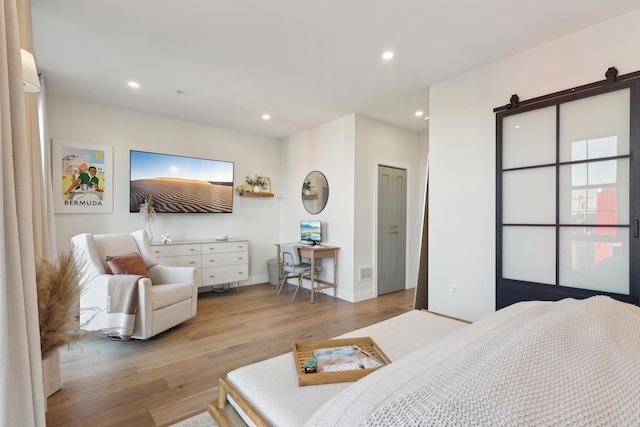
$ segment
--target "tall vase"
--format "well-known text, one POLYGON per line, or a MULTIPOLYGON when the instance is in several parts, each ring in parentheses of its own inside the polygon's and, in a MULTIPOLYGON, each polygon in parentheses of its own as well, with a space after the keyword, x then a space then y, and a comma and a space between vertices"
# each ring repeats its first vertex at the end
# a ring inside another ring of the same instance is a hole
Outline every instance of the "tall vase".
POLYGON ((62 385, 60 361, 58 350, 56 350, 47 357, 42 360, 43 368, 43 377, 44 381, 45 397, 48 397, 57 391, 61 389, 62 385))
POLYGON ((152 242, 153 240, 153 235, 150 228, 150 221, 147 221, 146 224, 146 232, 148 236, 149 240, 149 242, 152 242))

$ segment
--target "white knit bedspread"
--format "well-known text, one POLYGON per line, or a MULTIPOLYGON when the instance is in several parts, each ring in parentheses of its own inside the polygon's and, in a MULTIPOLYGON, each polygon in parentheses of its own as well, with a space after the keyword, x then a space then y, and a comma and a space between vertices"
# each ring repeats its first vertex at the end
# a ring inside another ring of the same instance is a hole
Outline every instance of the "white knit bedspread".
POLYGON ((506 308, 434 344, 416 351, 358 381, 328 402, 307 421, 306 426, 430 426, 434 425, 469 426, 640 426, 640 308, 601 295, 584 300, 567 299, 557 302, 522 302, 506 308))

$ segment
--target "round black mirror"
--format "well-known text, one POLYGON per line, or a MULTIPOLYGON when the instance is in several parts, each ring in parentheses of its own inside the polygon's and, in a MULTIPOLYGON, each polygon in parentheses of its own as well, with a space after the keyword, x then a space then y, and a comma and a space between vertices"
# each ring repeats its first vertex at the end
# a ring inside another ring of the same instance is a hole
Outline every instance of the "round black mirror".
POLYGON ((310 214, 318 214, 324 209, 327 203, 329 194, 329 189, 328 182, 324 174, 318 171, 313 171, 308 174, 304 180, 301 191, 302 195, 302 201, 305 208, 310 214))

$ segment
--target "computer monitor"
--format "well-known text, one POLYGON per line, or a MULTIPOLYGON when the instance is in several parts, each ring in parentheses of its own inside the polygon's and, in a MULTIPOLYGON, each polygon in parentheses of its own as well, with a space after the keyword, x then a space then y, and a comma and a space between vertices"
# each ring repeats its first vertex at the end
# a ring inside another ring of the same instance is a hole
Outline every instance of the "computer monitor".
POLYGON ((321 226, 321 222, 318 220, 304 220, 300 222, 300 241, 304 243, 316 245, 321 243, 322 239, 321 226))

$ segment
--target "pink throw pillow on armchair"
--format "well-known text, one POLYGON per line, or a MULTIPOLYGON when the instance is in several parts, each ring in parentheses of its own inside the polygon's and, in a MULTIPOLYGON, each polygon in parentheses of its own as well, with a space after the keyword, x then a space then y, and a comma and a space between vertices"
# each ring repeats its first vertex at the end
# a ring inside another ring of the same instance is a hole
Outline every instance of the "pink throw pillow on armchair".
POLYGON ((106 256, 106 260, 113 274, 121 274, 138 275, 149 278, 149 273, 140 254, 136 252, 115 256, 106 256))

